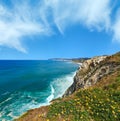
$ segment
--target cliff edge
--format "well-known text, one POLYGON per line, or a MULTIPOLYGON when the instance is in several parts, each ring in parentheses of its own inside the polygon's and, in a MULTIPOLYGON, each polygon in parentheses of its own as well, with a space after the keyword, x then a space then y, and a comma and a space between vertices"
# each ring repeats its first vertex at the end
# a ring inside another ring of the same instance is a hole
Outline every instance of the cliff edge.
POLYGON ((51 105, 49 106, 42 107, 28 111, 28 112, 20 117, 17 121, 120 121, 120 53, 117 53, 117 54, 109 56, 100 56, 84 61, 78 70, 74 78, 74 82, 68 89, 65 93, 63 97, 52 101, 51 105))
POLYGON ((115 54, 117 55, 107 56, 101 56, 95 57, 91 59, 84 61, 82 65, 81 65, 74 78, 74 82, 68 89, 63 96, 64 97, 70 95, 76 91, 83 88, 84 89, 85 89, 96 84, 98 82, 104 77, 107 75, 113 74, 111 73, 118 71, 116 70, 120 69, 120 64, 119 60, 117 56, 119 56, 119 53, 115 54))

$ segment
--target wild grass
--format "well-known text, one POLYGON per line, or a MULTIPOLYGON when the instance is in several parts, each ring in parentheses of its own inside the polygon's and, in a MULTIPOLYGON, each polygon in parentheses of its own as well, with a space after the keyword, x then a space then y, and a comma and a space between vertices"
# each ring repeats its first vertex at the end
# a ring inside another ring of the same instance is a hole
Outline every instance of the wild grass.
POLYGON ((63 119, 65 121, 119 121, 120 119, 120 77, 117 77, 114 83, 110 84, 107 88, 96 87, 89 89, 84 90, 80 90, 72 97, 63 101, 59 101, 52 104, 49 109, 47 116, 47 119, 49 119, 49 121, 58 121, 63 119))
MULTIPOLYGON (((39 108, 41 109, 36 109, 28 113, 18 120, 21 121, 66 121, 120 121, 120 69, 119 67, 117 71, 109 74, 104 77, 95 85, 87 89, 81 89, 76 92, 68 97, 55 100, 54 100, 50 106, 39 108)), ((100 65, 100 66, 105 64, 114 63, 120 65, 120 52, 112 56, 107 57, 100 65)), ((86 74, 86 72, 82 73, 85 74, 86 74)))

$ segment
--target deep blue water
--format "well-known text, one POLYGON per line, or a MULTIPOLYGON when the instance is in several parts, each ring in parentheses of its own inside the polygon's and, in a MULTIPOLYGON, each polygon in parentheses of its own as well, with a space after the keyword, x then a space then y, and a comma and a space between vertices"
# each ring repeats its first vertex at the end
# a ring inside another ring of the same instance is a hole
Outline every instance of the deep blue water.
POLYGON ((78 67, 79 66, 73 63, 58 61, 49 61, 51 60, 43 61, 5 61, 1 60, 0 63, 0 121, 11 121, 25 112, 30 109, 49 104, 50 101, 55 98, 62 96, 68 87, 72 84, 73 80, 73 77, 78 67))

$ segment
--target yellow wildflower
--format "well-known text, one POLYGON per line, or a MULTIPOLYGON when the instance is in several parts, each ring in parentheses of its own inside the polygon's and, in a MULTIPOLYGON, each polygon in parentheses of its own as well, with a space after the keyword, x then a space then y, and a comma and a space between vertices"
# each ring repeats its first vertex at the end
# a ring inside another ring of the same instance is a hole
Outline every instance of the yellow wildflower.
POLYGON ((116 114, 114 113, 116 112, 112 111, 113 114, 116 114))

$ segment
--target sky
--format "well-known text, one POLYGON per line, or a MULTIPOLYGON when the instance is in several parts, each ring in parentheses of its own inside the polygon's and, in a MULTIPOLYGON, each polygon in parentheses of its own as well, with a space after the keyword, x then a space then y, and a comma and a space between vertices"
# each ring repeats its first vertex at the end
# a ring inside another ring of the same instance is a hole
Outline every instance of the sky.
POLYGON ((33 59, 31 60, 37 59, 60 58, 68 58, 87 57, 91 57, 99 55, 108 55, 113 54, 120 51, 120 0, 0 0, 0 59, 33 59))

